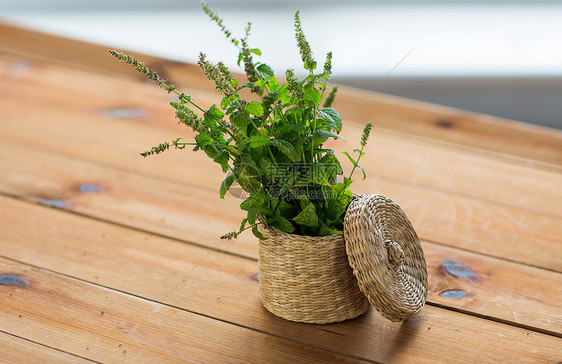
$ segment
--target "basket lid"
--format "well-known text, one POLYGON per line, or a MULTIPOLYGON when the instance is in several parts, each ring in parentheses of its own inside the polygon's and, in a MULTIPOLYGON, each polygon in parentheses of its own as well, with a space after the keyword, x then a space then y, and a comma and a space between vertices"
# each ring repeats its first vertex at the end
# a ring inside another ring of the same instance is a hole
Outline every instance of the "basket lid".
POLYGON ((370 303, 385 317, 393 321, 402 321, 414 315, 421 310, 425 303, 428 292, 428 278, 424 254, 418 237, 412 225, 403 210, 395 203, 384 195, 360 195, 351 202, 346 212, 344 223, 344 235, 348 259, 361 290, 367 297, 370 303))

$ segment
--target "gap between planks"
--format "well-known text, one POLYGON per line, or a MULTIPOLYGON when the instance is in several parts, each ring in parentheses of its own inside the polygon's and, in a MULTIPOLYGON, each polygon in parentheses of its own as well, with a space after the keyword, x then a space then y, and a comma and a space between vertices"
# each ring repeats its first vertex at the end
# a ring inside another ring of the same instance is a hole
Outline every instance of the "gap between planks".
POLYGON ((489 315, 481 314, 471 311, 448 305, 427 301, 426 304, 432 306, 444 309, 475 317, 495 322, 506 325, 520 328, 525 330, 534 331, 547 335, 555 337, 562 338, 562 333, 549 330, 546 330, 514 321, 507 320, 489 315))
MULTIPOLYGON (((178 176, 169 175, 161 173, 155 173, 148 170, 133 168, 124 164, 118 163, 111 163, 99 158, 86 156, 81 154, 72 154, 67 151, 48 145, 39 145, 34 143, 30 143, 24 140, 3 135, 0 135, 0 143, 22 147, 65 157, 80 161, 97 165, 104 168, 117 170, 153 179, 157 179, 166 182, 198 189, 209 192, 216 193, 218 188, 213 188, 202 182, 193 182, 189 179, 183 179, 178 176)), ((461 197, 473 200, 485 202, 508 208, 555 218, 562 218, 562 209, 557 213, 528 207, 490 198, 478 196, 473 194, 450 190, 443 187, 438 187, 428 184, 416 184, 415 186, 421 189, 433 191, 453 197, 461 197)), ((382 179, 398 183, 406 187, 412 187, 411 180, 390 175, 386 175, 376 171, 369 171, 369 167, 365 167, 369 175, 374 179, 382 179)), ((359 180, 354 182, 357 185, 365 185, 365 182, 359 180)), ((443 150, 444 153, 449 150, 443 150)))
MULTIPOLYGON (((0 255, 0 259, 4 259, 21 265, 31 267, 41 271, 49 273, 60 277, 64 279, 72 280, 127 296, 156 304, 150 313, 146 316, 150 316, 152 313, 159 312, 161 308, 167 308, 181 311, 224 323, 230 325, 280 339, 292 342, 296 344, 310 347, 325 352, 348 357, 354 359, 367 362, 374 362, 367 359, 350 355, 346 355, 334 350, 317 346, 306 342, 301 342, 282 335, 268 332, 261 329, 255 328, 237 323, 237 322, 228 320, 202 312, 195 311, 178 306, 165 303, 165 298, 161 301, 129 292, 125 290, 117 289, 110 286, 106 286, 92 281, 85 280, 75 276, 71 276, 58 271, 53 270, 0 255)), ((75 357, 87 360, 90 362, 98 362, 93 360, 51 347, 5 332, 5 334, 48 348, 71 355, 75 357)), ((525 329, 529 331, 538 331, 530 329, 525 329)), ((0 329, 0 333, 4 332, 0 329)))
MULTIPOLYGON (((306 325, 292 323, 275 317, 267 313, 258 302, 255 284, 248 288, 247 277, 239 288, 231 283, 223 287, 226 291, 218 292, 213 289, 211 282, 216 285, 220 277, 208 270, 211 267, 226 269, 230 276, 233 272, 229 267, 217 262, 205 262, 205 272, 199 272, 196 281, 190 280, 197 285, 179 297, 170 297, 168 304, 186 309, 196 301, 200 295, 210 298, 214 303, 203 300, 201 308, 208 310, 221 305, 223 310, 233 304, 230 317, 235 317, 241 325, 254 325, 254 328, 308 342, 313 338, 322 349, 345 346, 342 350, 351 350, 342 355, 355 355, 373 361, 388 360, 394 356, 400 357, 404 360, 414 355, 416 359, 435 360, 445 354, 451 360, 471 357, 476 360, 481 354, 477 349, 485 350, 496 360, 503 360, 514 355, 513 351, 507 351, 507 346, 513 350, 513 342, 519 352, 518 357, 530 360, 533 352, 538 349, 545 359, 556 357, 551 336, 522 331, 515 327, 496 323, 429 306, 413 319, 401 325, 390 324, 372 312, 357 319, 340 324, 326 325, 306 325), (434 346, 436 338, 432 336, 435 332, 439 337, 438 342, 448 348, 446 353, 434 346), (239 306, 250 297, 251 304, 245 309, 239 306), (388 336, 400 341, 389 346, 387 340, 388 336), (242 291, 231 292, 243 288, 254 292, 250 295, 242 291), (221 300, 216 298, 215 294, 222 294, 221 300), (382 328, 382 337, 376 334, 382 328), (206 288, 201 291, 199 285, 206 288)), ((147 284, 121 278, 121 283, 134 290, 147 284)), ((65 216, 69 218, 68 214, 51 209, 39 208, 52 216, 65 216)), ((139 240, 129 232, 125 236, 135 243, 139 240)), ((166 250, 169 245, 156 242, 159 250, 166 250)), ((110 253, 105 258, 117 259, 116 254, 110 253)), ((79 242, 73 242, 74 249, 84 245, 79 242)), ((184 245, 175 247, 177 248, 194 250, 184 245)), ((71 262, 65 258, 67 270, 71 262)), ((47 232, 43 232, 43 237, 52 236, 47 232)), ((84 263, 80 263, 80 270, 85 269, 84 263)), ((116 262, 110 266, 118 267, 120 263, 116 262)), ((92 297, 81 293, 79 297, 92 297)), ((167 267, 175 265, 163 262, 167 267)), ((50 292, 41 288, 38 292, 50 292)), ((32 283, 41 280, 31 279, 32 283)), ((74 255, 80 257, 78 250, 74 255)), ((57 251, 64 251, 61 246, 57 251)), ((95 221, 87 223, 96 225, 95 221)), ((55 222, 51 218, 50 225, 55 222)), ((117 274, 113 271, 105 273, 117 274)), ((23 273, 24 279, 27 273, 23 273)))
MULTIPOLYGON (((537 146, 544 148, 538 141, 549 142, 551 152, 557 149, 555 139, 549 133, 548 129, 540 128, 520 122, 514 123, 503 119, 470 113, 451 108, 374 93, 367 98, 370 103, 378 103, 379 107, 398 110, 402 114, 406 111, 406 118, 414 120, 413 128, 406 129, 389 119, 384 127, 414 134, 429 136, 439 140, 448 140, 460 145, 472 145, 483 150, 500 152, 494 143, 490 143, 490 138, 497 140, 497 132, 490 132, 490 128, 497 130, 504 129, 506 125, 510 125, 510 132, 503 136, 503 148, 509 150, 511 154, 533 159, 560 166, 561 158, 538 153, 537 146), (444 130, 435 125, 442 125, 444 119, 448 127, 444 130), (413 118, 411 111, 425 116, 413 118), (529 142, 529 135, 534 135, 534 144, 529 142), (455 125, 460 128, 460 132, 450 129, 455 125), (466 135, 470 135, 470 142, 466 141, 466 135)), ((27 58, 35 59, 39 58, 53 64, 64 64, 80 70, 87 70, 92 73, 102 73, 121 78, 133 78, 138 81, 140 77, 135 72, 120 65, 106 54, 108 47, 47 34, 6 24, 0 24, 0 34, 3 38, 3 52, 16 53, 27 58), (38 49, 35 44, 38 42, 50 45, 38 49)), ((181 83, 177 75, 184 79, 197 80, 197 86, 209 90, 214 89, 209 81, 203 84, 204 78, 199 70, 194 65, 176 62, 152 56, 129 52, 133 56, 142 58, 150 64, 158 63, 167 70, 175 84, 181 83)), ((342 88, 345 102, 355 107, 358 101, 362 101, 368 91, 348 88, 342 88)), ((359 109, 355 117, 365 118, 371 111, 359 109)))
MULTIPOLYGON (((222 174, 209 166, 209 161, 196 153, 189 156, 190 169, 177 169, 177 165, 186 164, 186 159, 179 154, 171 152, 151 160, 141 160, 137 153, 156 140, 170 140, 177 136, 170 128, 144 123, 131 123, 105 118, 95 114, 69 110, 36 103, 30 108, 18 98, 7 97, 0 101, 5 114, 4 137, 51 148, 56 144, 55 149, 68 153, 108 161, 125 168, 133 167, 147 173, 171 176, 175 178, 194 181, 198 184, 219 184, 222 174), (26 110, 27 130, 21 130, 14 108, 26 110), (79 129, 71 120, 81 120, 79 129), (128 136, 125 145, 120 135, 128 136), (194 171, 208 171, 204 176, 194 171), (54 131, 52 125, 59 125, 54 131), (103 134, 103 140, 96 137, 103 134)), ((374 139, 375 147, 367 152, 364 163, 369 171, 383 171, 384 176, 396 178, 411 184, 438 187, 449 191, 529 209, 562 215, 559 204, 546 196, 561 194, 558 187, 562 180, 562 174, 486 159, 454 150, 447 151, 396 138, 383 133, 374 139), (512 176, 518 176, 517 182, 512 176)), ((361 130, 360 126, 351 124, 348 129, 358 140, 361 130)))
MULTIPOLYGON (((397 137, 410 139, 414 141, 434 147, 451 148, 470 154, 488 157, 487 158, 528 167, 531 166, 534 168, 555 171, 562 171, 562 164, 540 162, 539 160, 505 152, 492 150, 467 144, 460 143, 447 139, 446 135, 441 135, 441 139, 424 134, 408 133, 404 128, 397 130, 388 127, 384 125, 379 128, 379 124, 376 119, 366 118, 362 117, 361 120, 367 120, 364 122, 359 122, 352 116, 350 120, 345 120, 346 125, 354 124, 362 128, 363 124, 368 120, 374 121, 375 125, 375 130, 397 137)), ((172 110, 168 106, 166 100, 168 96, 155 86, 146 82, 131 81, 127 82, 127 79, 115 79, 105 76, 106 80, 104 82, 104 75, 99 75, 93 80, 88 80, 91 73, 84 74, 84 71, 76 71, 77 75, 70 75, 71 71, 65 69, 65 74, 58 70, 59 78, 69 79, 64 85, 59 82, 58 87, 64 86, 68 95, 77 94, 83 94, 89 92, 97 93, 99 97, 100 95, 98 91, 102 85, 109 89, 109 82, 120 85, 126 84, 135 89, 135 93, 143 96, 147 99, 161 100, 156 107, 161 113, 163 109, 172 110), (81 87, 86 82, 93 83, 92 87, 81 87), (88 88, 93 91, 87 91, 88 88)), ((198 73, 194 73, 190 76, 195 78, 197 87, 203 87, 202 89, 194 88, 200 93, 206 104, 217 103, 221 100, 212 91, 212 89, 204 85, 206 81, 202 75, 198 73)), ((548 129, 550 134, 545 134, 545 138, 560 134, 559 139, 562 144, 562 132, 552 129, 548 129)), ((58 68, 50 63, 46 69, 42 69, 41 72, 46 74, 41 77, 54 72, 51 68, 58 68)), ((342 97, 349 97, 349 93, 357 93, 357 90, 343 88, 342 97)), ((366 102, 382 103, 377 99, 393 98, 389 96, 380 95, 372 100, 366 100, 366 102)), ((509 131, 516 128, 517 122, 513 122, 510 129, 508 122, 503 121, 501 124, 509 131)), ((409 103, 415 103, 415 101, 407 101, 402 100, 401 104, 404 109, 410 109, 409 103)), ((45 85, 38 84, 34 89, 36 91, 41 89, 50 88, 45 85)), ((93 97, 86 97, 80 104, 88 104, 93 97)), ((136 104, 141 105, 145 108, 149 105, 143 102, 136 102, 136 104)), ((473 121, 484 116, 474 114, 472 122, 473 121)), ((11 90, 14 91, 18 88, 18 84, 12 84, 11 90)), ((153 117, 154 104, 150 109, 150 113, 153 117)), ((427 113, 422 106, 419 111, 425 113, 427 113)), ((535 126, 524 125, 532 130, 535 126)), ((168 113, 171 115, 170 120, 173 120, 173 113, 168 113)), ((125 72, 129 70, 127 67, 123 67, 125 72)), ((5 65, 6 70, 10 68, 9 65, 5 65)), ((450 113, 454 114, 454 110, 450 110, 450 113)), ((175 123, 169 123, 170 127, 175 123)), ((164 126, 161 122, 159 126, 164 126)), ((430 106, 437 107, 435 104, 430 106)), ((389 106, 382 102, 383 105, 389 106)))
MULTIPOLYGON (((165 182, 156 176, 146 176, 136 171, 129 172, 101 165, 98 161, 81 162, 82 157, 70 157, 60 152, 47 152, 44 148, 17 142, 7 142, 0 138, 0 164, 8 172, 9 179, 0 181, 0 190, 9 195, 49 205, 54 205, 81 214, 179 240, 212 221, 215 228, 198 237, 201 241, 191 239, 193 243, 208 247, 225 246, 219 250, 256 259, 255 241, 247 238, 247 234, 227 243, 215 238, 235 228, 243 217, 236 199, 219 200, 215 191, 202 191, 179 182, 165 182), (79 191, 82 184, 93 190, 84 192, 79 191)), ((557 238, 562 232, 562 223, 558 217, 532 213, 505 207, 450 195, 442 196, 423 186, 409 186, 383 180, 375 182, 376 190, 391 197, 403 207, 410 217, 421 239, 439 244, 504 260, 556 271, 561 271, 557 238), (533 224, 542 224, 542 235, 528 226, 533 224), (481 218, 472 217, 471 210, 480 211, 481 218), (507 240, 511 241, 510 247, 502 243, 507 240), (431 208, 424 205, 431 200, 431 208), (522 218, 527 223, 520 227, 522 218), (485 228, 484 223, 491 225, 485 228)))
POLYGON ((366 361, 337 353, 329 349, 318 349, 306 343, 275 336, 252 329, 218 320, 168 305, 161 305, 159 310, 151 309, 155 303, 144 298, 121 292, 9 259, 4 261, 0 260, 0 266, 25 279, 27 286, 13 289, 0 316, 4 316, 3 325, 7 326, 19 336, 28 336, 30 341, 43 341, 46 346, 60 346, 62 350, 103 362, 119 360, 147 362, 162 361, 182 362, 186 360, 196 362, 233 360, 237 362, 247 362, 256 357, 268 362, 282 363, 295 360, 309 363, 333 361, 351 362, 366 361), (59 341, 63 336, 72 336, 72 340, 59 341), (16 304, 12 300, 24 301, 16 304))
POLYGON ((50 346, 46 346, 40 343, 23 338, 4 331, 0 330, 0 344, 2 355, 2 361, 9 363, 96 363, 101 363, 83 357, 66 352, 50 346), (25 357, 21 356, 25 351, 25 357))
MULTIPOLYGON (((279 334, 269 333, 262 329, 258 329, 247 326, 216 316, 197 311, 184 308, 180 306, 165 303, 166 298, 177 288, 175 286, 162 300, 158 300, 129 292, 125 290, 114 288, 110 286, 106 286, 89 280, 85 280, 79 277, 68 275, 62 272, 39 266, 26 262, 11 258, 7 256, 0 255, 0 259, 5 259, 19 264, 28 266, 66 278, 75 280, 83 283, 110 290, 114 292, 144 300, 157 304, 152 312, 159 310, 158 306, 162 306, 187 312, 235 326, 295 342, 296 343, 301 343, 279 334)), ((562 332, 558 332, 493 316, 479 313, 457 307, 428 300, 426 305, 448 310, 477 318, 491 321, 510 326, 551 336, 562 338, 562 332)), ((316 346, 305 343, 304 344, 320 350, 324 350, 336 354, 341 354, 339 352, 316 346)), ((215 252, 228 255, 234 255, 224 251, 212 249, 208 252, 210 254, 215 252)), ((90 360, 49 346, 44 346, 46 347, 84 359, 90 360)), ((180 242, 194 245, 198 247, 205 247, 185 241, 180 242)), ((366 359, 350 355, 350 357, 360 360, 366 360, 366 359)), ((239 258, 253 260, 247 257, 239 256, 239 258)), ((181 281, 185 281, 189 275, 188 273, 181 281)), ((17 336, 4 332, 5 334, 19 338, 17 336)), ((20 338, 23 340, 33 342, 24 338, 20 338)), ((205 257, 201 262, 205 261, 205 257)), ((0 334, 4 331, 0 330, 0 334)))
MULTIPOLYGON (((449 307, 455 310, 470 311, 477 317, 497 317, 495 321, 504 323, 511 322, 513 326, 524 327, 535 327, 534 331, 561 337, 562 329, 562 315, 557 314, 556 300, 562 289, 561 275, 503 262, 493 259, 487 259, 474 254, 469 254, 450 248, 445 248, 424 243, 430 279, 430 294, 429 301, 440 307, 449 307), (459 300, 457 307, 451 302, 455 302, 442 297, 441 293, 452 289, 466 295, 468 300, 459 300), (549 324, 541 323, 541 315, 550 315, 549 324), (512 321, 511 312, 514 308, 517 313, 520 319, 512 321), (515 283, 508 277, 517 277, 515 283), (530 287, 534 287, 537 291, 529 291, 530 287), (510 297, 509 302, 504 302, 506 297, 510 297), (453 268, 444 265, 451 263, 453 268), (541 283, 546 287, 537 287, 541 283), (488 310, 481 310, 486 305, 488 310), (549 292, 553 289, 560 292, 549 292), (544 296, 539 300, 538 295, 544 296)), ((31 216, 33 211, 58 217, 55 221, 62 225, 75 226, 73 235, 79 235, 83 231, 104 229, 95 227, 103 223, 70 214, 64 211, 54 210, 28 203, 20 202, 24 205, 13 204, 11 211, 18 213, 18 209, 23 209, 27 216, 31 216)), ((33 235, 26 237, 14 237, 13 245, 20 248, 10 248, 14 255, 8 258, 52 270, 49 266, 56 267, 59 263, 55 260, 64 258, 50 255, 50 250, 35 253, 42 258, 36 262, 23 261, 28 251, 34 251, 38 248, 25 242, 34 240, 33 235)), ((200 266, 205 270, 206 260, 213 260, 218 258, 209 256, 213 251, 207 248, 186 247, 185 249, 199 251, 200 258, 186 259, 196 268, 200 266)), ((173 266, 172 262, 163 263, 159 260, 169 260, 165 255, 150 263, 157 274, 170 274, 162 267, 157 269, 157 265, 173 266)), ((100 249, 104 249, 90 232, 87 236, 80 236, 86 245, 100 245, 100 249)), ((194 268, 191 269, 180 268, 175 274, 177 283, 186 280, 185 272, 193 272, 194 268)), ((46 225, 43 230, 51 244, 57 242, 57 236, 46 225)), ((178 287, 176 282, 166 292, 164 299, 178 287)), ((107 261, 107 266, 121 266, 125 263, 107 261)), ((130 230, 125 228, 105 226, 106 230, 130 230)), ((219 252, 219 260, 229 261, 236 258, 222 257, 219 252)), ((58 249, 64 253, 69 249, 63 245, 58 249)), ((175 259, 175 264, 183 265, 183 261, 175 259)), ((149 246, 139 247, 140 251, 147 250, 149 246)), ((253 273, 246 272, 245 279, 249 278, 253 273)), ((157 239, 163 243, 170 239, 157 239)), ((130 248, 123 242, 125 251, 130 248)), ((256 269, 255 264, 251 264, 252 270, 256 269)), ((17 222, 10 225, 17 228, 17 222)), ((108 245, 107 249, 117 249, 108 245)), ((125 271, 122 275, 131 275, 125 271)))

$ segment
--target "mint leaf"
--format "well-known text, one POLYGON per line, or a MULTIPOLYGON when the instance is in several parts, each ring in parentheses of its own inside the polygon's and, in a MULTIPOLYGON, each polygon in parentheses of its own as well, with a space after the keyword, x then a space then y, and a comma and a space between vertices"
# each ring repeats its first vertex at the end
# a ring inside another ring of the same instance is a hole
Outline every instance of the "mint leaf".
POLYGON ((254 225, 257 217, 258 210, 256 206, 252 206, 248 209, 247 220, 250 225, 254 225))
POLYGON ((339 161, 333 153, 327 153, 321 158, 319 162, 323 164, 326 168, 329 175, 334 176, 341 175, 343 172, 341 165, 339 161))
POLYGON ((333 130, 339 133, 341 131, 342 127, 342 120, 339 114, 335 109, 331 108, 327 107, 329 108, 324 108, 317 111, 317 115, 328 122, 333 126, 333 130))
POLYGON ((257 227, 258 226, 253 226, 252 229, 253 234, 260 240, 266 240, 266 239, 259 231, 257 227))
POLYGON ((363 176, 363 180, 367 179, 366 178, 366 172, 365 170, 361 165, 357 164, 357 167, 361 169, 363 176))
POLYGON ((301 157, 299 153, 293 146, 291 143, 285 140, 279 139, 271 139, 273 140, 269 140, 267 144, 275 147, 282 153, 289 158, 292 162, 298 161, 302 158, 301 157))
POLYGON ((314 204, 313 203, 309 203, 297 216, 292 219, 300 225, 311 227, 315 227, 319 225, 319 221, 314 204))
POLYGON ((326 166, 320 163, 318 163, 309 170, 309 173, 307 177, 311 182, 320 185, 329 185, 329 176, 327 172, 326 166))
POLYGON ((332 218, 336 219, 340 217, 345 211, 347 207, 353 198, 352 192, 351 191, 346 189, 338 197, 333 205, 331 216, 332 218))
POLYGON ((282 216, 277 216, 273 222, 272 221, 271 225, 280 230, 287 233, 293 233, 295 229, 293 225, 289 220, 282 216))
POLYGON ((234 176, 235 175, 229 174, 222 182, 219 189, 219 194, 221 199, 224 199, 224 197, 226 193, 230 188, 235 179, 234 176))
POLYGON ((234 112, 230 117, 230 121, 232 125, 245 134, 247 126, 251 123, 250 116, 248 112, 249 111, 241 111, 243 112, 237 111, 239 112, 234 112))
POLYGON ((307 91, 305 87, 306 92, 304 96, 304 101, 307 106, 315 108, 318 106, 321 100, 321 94, 316 88, 312 87, 309 89, 307 91))
POLYGON ((323 144, 328 138, 340 139, 341 137, 336 134, 333 133, 325 130, 319 129, 314 132, 314 144, 315 146, 323 144))
POLYGON ((257 66, 257 69, 264 78, 274 77, 274 72, 271 68, 271 67, 266 64, 262 63, 257 66))
POLYGON ((230 104, 231 100, 230 97, 224 97, 221 102, 221 109, 226 110, 230 104))
POLYGON ((278 212, 279 211, 280 215, 288 219, 294 217, 297 211, 296 210, 296 206, 292 205, 287 202, 283 200, 281 200, 277 207, 278 212))
POLYGON ((256 115, 254 116, 259 117, 263 116, 264 113, 263 106, 259 103, 255 101, 251 101, 246 107, 246 111, 247 111, 251 114, 256 115))
POLYGON ((308 61, 303 64, 304 68, 309 71, 313 71, 315 68, 316 70, 317 62, 315 61, 308 61))
POLYGON ((263 146, 269 142, 270 140, 269 138, 255 135, 249 138, 245 139, 240 142, 240 146, 241 150, 243 150, 247 147, 254 148, 258 148, 263 146))
MULTIPOLYGON (((249 162, 236 165, 235 161, 234 173, 236 180, 243 190, 247 192, 251 193, 250 198, 257 200, 259 204, 266 204, 260 193, 262 193, 261 188, 260 176, 256 174, 257 170, 255 165, 249 162)), ((240 206, 243 210, 247 210, 247 208, 243 207, 243 204, 249 200, 247 199, 240 206)))
POLYGON ((319 228, 318 233, 318 235, 321 236, 327 236, 335 234, 339 234, 343 232, 342 231, 337 229, 326 227, 328 226, 323 225, 319 228))
POLYGON ((222 166, 223 172, 225 172, 229 170, 228 162, 229 160, 229 155, 228 151, 222 150, 214 156, 213 160, 222 166))
POLYGON ((347 157, 354 166, 358 165, 357 164, 357 161, 351 157, 347 151, 344 151, 343 154, 347 156, 347 157))
POLYGON ((210 109, 204 113, 204 117, 206 122, 209 123, 216 123, 221 121, 224 115, 224 114, 220 109, 215 106, 217 105, 212 105, 210 109))
POLYGON ((210 144, 212 141, 212 139, 210 135, 208 134, 199 134, 195 136, 195 140, 197 144, 201 149, 205 150, 205 149, 209 143, 210 144))
MULTIPOLYGON (((265 193, 262 189, 257 192, 253 193, 245 200, 240 204, 240 208, 245 211, 249 211, 251 209, 250 208, 254 207, 258 209, 258 212, 260 212, 260 207, 262 207, 266 205, 268 201, 265 193)), ((268 213, 267 209, 264 209, 264 213, 268 213)), ((237 177, 237 182, 239 182, 237 177)))

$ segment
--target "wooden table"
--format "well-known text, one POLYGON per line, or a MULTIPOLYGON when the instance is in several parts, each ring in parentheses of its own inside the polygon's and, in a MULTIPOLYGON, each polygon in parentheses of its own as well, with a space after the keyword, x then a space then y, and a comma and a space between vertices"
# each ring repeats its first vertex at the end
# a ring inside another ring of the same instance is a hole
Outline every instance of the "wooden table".
MULTIPOLYGON (((388 322, 373 309, 355 320, 329 325, 296 324, 271 315, 260 304, 257 288, 256 239, 246 233, 237 240, 223 241, 218 237, 234 228, 243 216, 237 198, 218 199, 221 171, 201 153, 174 151, 144 160, 138 153, 159 142, 187 135, 175 122, 168 95, 107 55, 106 48, 0 24, 0 318, 0 362, 230 362, 285 363, 308 362, 560 362, 562 358, 562 132, 363 91, 342 88, 335 106, 345 118, 344 134, 350 146, 335 144, 337 150, 353 148, 366 121, 376 124, 364 163, 370 178, 356 183, 355 192, 384 193, 403 207, 420 236, 428 265, 430 294, 422 313, 401 324, 388 322)), ((212 86, 193 65, 141 57, 207 106, 218 100, 212 86)))

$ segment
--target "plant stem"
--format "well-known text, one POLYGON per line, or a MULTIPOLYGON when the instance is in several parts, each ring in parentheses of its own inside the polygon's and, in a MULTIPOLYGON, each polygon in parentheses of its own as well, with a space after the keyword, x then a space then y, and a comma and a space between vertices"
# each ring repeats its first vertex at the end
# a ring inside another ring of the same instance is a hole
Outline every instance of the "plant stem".
POLYGON ((175 90, 172 91, 179 97, 179 98, 184 100, 194 106, 198 109, 204 113, 205 113, 206 110, 202 108, 197 104, 190 100, 192 99, 189 97, 184 93, 180 93, 175 90))
MULTIPOLYGON (((311 148, 311 163, 314 163, 314 147, 315 149, 314 141, 316 126, 316 118, 317 106, 315 105, 313 113, 313 127, 312 131, 311 148)), ((313 70, 311 68, 310 73, 310 75, 312 78, 311 82, 313 83, 313 88, 315 88, 314 86, 316 82, 316 79, 313 74, 313 70)))
MULTIPOLYGON (((266 146, 266 148, 271 159, 274 163, 276 167, 278 166, 277 161, 274 157, 271 150, 269 146, 266 146)), ((251 118, 250 117, 250 121, 252 125, 256 130, 259 134, 259 129, 251 118)))
POLYGON ((359 164, 361 157, 364 153, 363 154, 364 145, 362 145, 360 151, 359 150, 359 155, 356 161, 356 163, 354 163, 354 166, 350 174, 348 179, 352 179, 351 178, 355 170, 359 164))

